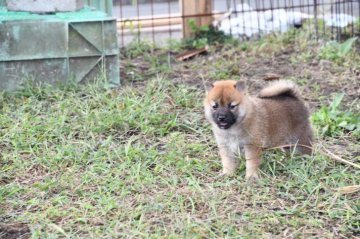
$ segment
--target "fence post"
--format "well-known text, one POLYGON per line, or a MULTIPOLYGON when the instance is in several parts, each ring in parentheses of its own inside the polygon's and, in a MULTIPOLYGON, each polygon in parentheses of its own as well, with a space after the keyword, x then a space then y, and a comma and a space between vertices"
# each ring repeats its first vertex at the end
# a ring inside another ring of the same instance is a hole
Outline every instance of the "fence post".
POLYGON ((202 26, 209 25, 211 24, 213 19, 212 12, 212 0, 180 0, 180 4, 182 16, 182 21, 183 37, 186 38, 193 36, 193 34, 192 30, 189 26, 188 22, 190 19, 194 19, 195 21, 196 26, 202 26))
POLYGON ((315 27, 316 39, 317 40, 319 39, 318 32, 318 11, 317 4, 317 0, 314 0, 314 23, 315 27))

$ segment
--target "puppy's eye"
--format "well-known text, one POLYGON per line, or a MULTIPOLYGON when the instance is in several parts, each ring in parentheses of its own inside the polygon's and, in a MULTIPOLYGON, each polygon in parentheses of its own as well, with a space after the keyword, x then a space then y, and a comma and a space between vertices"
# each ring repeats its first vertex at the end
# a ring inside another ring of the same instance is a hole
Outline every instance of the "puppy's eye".
POLYGON ((228 108, 229 106, 229 109, 234 109, 239 105, 235 104, 229 104, 228 108))
POLYGON ((212 106, 213 109, 217 109, 218 108, 218 104, 216 103, 215 102, 212 106))

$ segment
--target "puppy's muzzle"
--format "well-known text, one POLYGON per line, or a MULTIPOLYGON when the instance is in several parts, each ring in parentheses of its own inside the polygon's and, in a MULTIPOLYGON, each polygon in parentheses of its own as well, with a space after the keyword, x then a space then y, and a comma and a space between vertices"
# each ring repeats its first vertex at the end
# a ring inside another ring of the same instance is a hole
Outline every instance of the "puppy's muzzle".
POLYGON ((224 113, 219 112, 219 113, 215 115, 215 121, 219 128, 223 129, 227 129, 231 127, 231 125, 235 123, 235 117, 230 112, 224 113))

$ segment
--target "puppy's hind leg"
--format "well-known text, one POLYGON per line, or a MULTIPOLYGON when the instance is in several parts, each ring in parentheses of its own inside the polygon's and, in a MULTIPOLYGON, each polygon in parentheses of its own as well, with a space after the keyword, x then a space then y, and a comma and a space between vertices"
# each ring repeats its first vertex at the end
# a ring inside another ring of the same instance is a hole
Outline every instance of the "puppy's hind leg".
POLYGON ((300 137, 299 142, 299 146, 297 148, 300 153, 303 154, 311 155, 312 153, 312 134, 307 132, 300 137))

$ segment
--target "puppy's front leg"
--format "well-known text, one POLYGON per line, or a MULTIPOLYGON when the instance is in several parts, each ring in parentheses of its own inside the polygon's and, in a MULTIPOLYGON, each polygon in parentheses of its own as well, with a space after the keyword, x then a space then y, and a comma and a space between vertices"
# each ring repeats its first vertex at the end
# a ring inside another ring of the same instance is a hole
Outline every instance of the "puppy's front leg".
POLYGON ((262 152, 261 148, 251 145, 245 145, 244 148, 245 152, 246 164, 246 177, 247 179, 254 178, 258 178, 259 176, 258 172, 260 164, 261 164, 261 156, 262 152))
POLYGON ((237 159, 236 160, 236 156, 228 147, 224 146, 219 146, 219 150, 222 162, 223 168, 223 174, 227 174, 227 175, 236 173, 235 172, 238 167, 239 163, 237 159))

